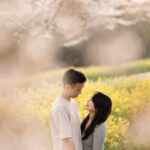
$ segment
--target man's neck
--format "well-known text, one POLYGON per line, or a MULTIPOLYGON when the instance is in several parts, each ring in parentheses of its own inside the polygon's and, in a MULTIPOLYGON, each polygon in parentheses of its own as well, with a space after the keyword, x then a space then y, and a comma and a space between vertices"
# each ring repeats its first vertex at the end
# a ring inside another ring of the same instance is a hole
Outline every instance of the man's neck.
POLYGON ((72 98, 68 96, 65 91, 62 91, 61 96, 66 100, 70 101, 71 99, 72 98))

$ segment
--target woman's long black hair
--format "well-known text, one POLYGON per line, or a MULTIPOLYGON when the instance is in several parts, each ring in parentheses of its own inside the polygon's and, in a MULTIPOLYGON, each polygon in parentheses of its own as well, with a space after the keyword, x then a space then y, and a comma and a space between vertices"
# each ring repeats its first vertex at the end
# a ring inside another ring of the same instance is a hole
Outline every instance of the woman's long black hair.
POLYGON ((87 115, 85 119, 83 121, 81 125, 81 130, 82 134, 84 132, 84 136, 82 138, 83 140, 87 138, 88 138, 88 136, 92 133, 93 133, 94 130, 96 125, 99 125, 106 121, 108 117, 111 113, 112 103, 110 98, 104 94, 100 92, 96 92, 92 97, 92 100, 94 104, 94 106, 96 110, 94 117, 89 127, 84 131, 85 127, 89 119, 89 115, 87 115))

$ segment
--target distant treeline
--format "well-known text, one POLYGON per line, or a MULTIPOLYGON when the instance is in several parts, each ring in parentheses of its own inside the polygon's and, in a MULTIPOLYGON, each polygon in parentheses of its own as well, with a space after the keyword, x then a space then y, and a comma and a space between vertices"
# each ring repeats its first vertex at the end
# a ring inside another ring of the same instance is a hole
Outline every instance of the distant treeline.
MULTIPOLYGON (((93 48, 89 54, 89 48, 93 42, 95 40, 99 39, 100 42, 103 42, 104 38, 106 40, 112 38, 116 36, 116 33, 122 32, 123 31, 132 32, 139 36, 143 44, 143 47, 141 55, 139 59, 149 58, 150 56, 150 24, 147 22, 141 21, 134 24, 133 24, 129 26, 124 26, 120 25, 116 28, 114 30, 110 30, 106 29, 103 28, 98 31, 90 31, 93 32, 92 37, 91 37, 86 41, 84 41, 77 45, 68 47, 60 47, 60 52, 59 50, 57 54, 56 52, 56 57, 58 62, 63 64, 65 66, 71 66, 69 65, 78 66, 99 65, 101 65, 100 62, 101 61, 96 61, 92 54, 93 53, 95 53, 96 56, 98 54, 97 49, 93 48), (91 58, 90 56, 91 54, 91 58)), ((101 59, 101 57, 98 58, 101 59)), ((136 42, 135 44, 137 44, 136 42)), ((125 46, 124 44, 123 46, 125 46)), ((113 49, 112 50, 113 52, 113 49)))

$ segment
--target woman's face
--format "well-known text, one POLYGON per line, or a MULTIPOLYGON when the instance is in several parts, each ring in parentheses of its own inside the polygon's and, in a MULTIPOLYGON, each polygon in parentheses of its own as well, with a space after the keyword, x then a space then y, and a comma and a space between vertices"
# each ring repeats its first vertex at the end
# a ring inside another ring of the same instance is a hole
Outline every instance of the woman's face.
POLYGON ((90 112, 95 112, 95 107, 93 102, 91 98, 88 100, 87 101, 87 102, 85 106, 85 109, 89 111, 90 112))

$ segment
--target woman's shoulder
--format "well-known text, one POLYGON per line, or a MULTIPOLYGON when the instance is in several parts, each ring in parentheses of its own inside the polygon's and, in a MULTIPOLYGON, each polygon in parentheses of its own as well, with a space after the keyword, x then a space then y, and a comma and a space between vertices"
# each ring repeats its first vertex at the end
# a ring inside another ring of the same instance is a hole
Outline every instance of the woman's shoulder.
POLYGON ((104 150, 104 142, 106 134, 106 128, 105 123, 103 123, 101 124, 96 126, 93 134, 93 150, 95 150, 99 149, 100 150, 104 150))
POLYGON ((105 121, 104 123, 103 123, 96 125, 95 129, 96 128, 99 128, 106 127, 105 121))
POLYGON ((96 125, 95 129, 106 128, 106 124, 104 123, 102 123, 99 125, 100 124, 96 125))
POLYGON ((99 134, 99 132, 103 132, 105 135, 106 131, 106 127, 105 123, 103 123, 99 125, 96 125, 94 132, 99 134))

